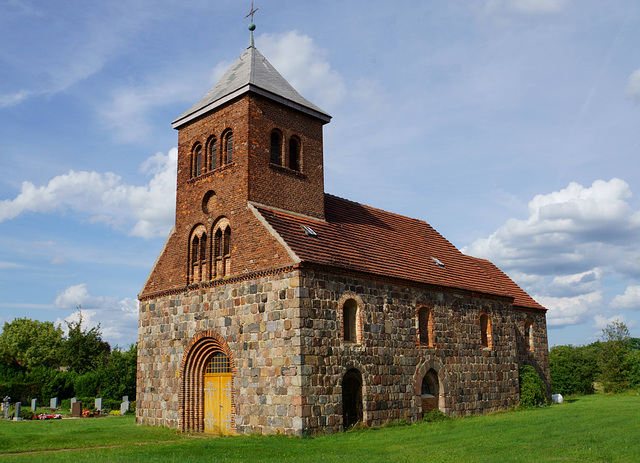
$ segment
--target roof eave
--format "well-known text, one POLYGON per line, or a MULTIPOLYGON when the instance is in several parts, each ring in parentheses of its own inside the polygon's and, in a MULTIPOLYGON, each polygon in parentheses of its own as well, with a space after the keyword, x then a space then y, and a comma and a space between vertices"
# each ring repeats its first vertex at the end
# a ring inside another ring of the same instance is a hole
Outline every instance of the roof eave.
POLYGON ((197 118, 205 114, 246 93, 252 93, 257 94, 276 102, 294 109, 318 119, 325 123, 329 123, 331 119, 331 115, 300 104, 268 91, 249 83, 242 87, 206 105, 191 113, 180 117, 172 122, 172 128, 177 130, 197 118))

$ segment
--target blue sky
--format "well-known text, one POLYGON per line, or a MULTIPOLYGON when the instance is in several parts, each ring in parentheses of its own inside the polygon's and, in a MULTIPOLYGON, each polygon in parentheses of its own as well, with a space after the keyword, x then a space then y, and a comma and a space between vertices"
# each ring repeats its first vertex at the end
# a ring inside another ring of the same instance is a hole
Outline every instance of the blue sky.
MULTIPOLYGON (((325 128, 325 188, 328 193, 427 221, 464 252, 492 260, 548 309, 549 345, 591 343, 609 321, 617 318, 627 323, 633 336, 640 337, 640 51, 640 6, 636 1, 562 0, 411 1, 390 3, 375 0, 310 2, 265 0, 256 2, 256 46, 300 93, 334 117, 325 128)), ((137 339, 137 296, 173 223, 177 134, 169 123, 205 94, 248 45, 248 2, 210 1, 0 1, 0 322, 22 317, 60 322, 76 318, 79 305, 88 324, 100 323, 106 340, 124 347, 137 339)))

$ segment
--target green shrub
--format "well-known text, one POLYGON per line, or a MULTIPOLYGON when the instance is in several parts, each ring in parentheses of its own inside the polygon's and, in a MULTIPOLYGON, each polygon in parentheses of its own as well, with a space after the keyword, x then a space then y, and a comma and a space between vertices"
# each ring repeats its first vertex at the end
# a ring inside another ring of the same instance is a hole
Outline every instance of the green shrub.
POLYGON ((595 392, 593 385, 599 372, 598 363, 598 358, 599 342, 588 346, 579 346, 567 345, 555 346, 550 349, 549 356, 549 361, 551 380, 551 392, 566 395, 581 393, 582 394, 591 394, 595 392))
POLYGON ((24 420, 29 420, 36 419, 36 415, 30 410, 32 409, 25 408, 21 408, 20 413, 20 417, 24 420))
POLYGON ((435 422, 447 420, 449 419, 449 416, 448 416, 438 409, 434 409, 424 414, 423 415, 423 421, 428 422, 435 422))
POLYGON ((99 384, 99 376, 95 373, 86 373, 79 376, 75 379, 74 385, 75 395, 78 397, 94 397, 98 394, 99 384))
POLYGON ((545 386, 543 381, 532 366, 525 365, 520 368, 520 406, 525 407, 533 407, 546 403, 545 394, 545 386))

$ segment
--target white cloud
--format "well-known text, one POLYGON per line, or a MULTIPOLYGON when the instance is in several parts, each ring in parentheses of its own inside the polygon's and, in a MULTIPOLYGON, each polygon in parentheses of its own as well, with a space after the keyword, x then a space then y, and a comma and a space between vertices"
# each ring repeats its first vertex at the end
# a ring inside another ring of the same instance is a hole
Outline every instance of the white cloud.
POLYGON ((187 73, 180 81, 172 77, 165 82, 152 83, 145 86, 129 87, 121 88, 114 91, 109 101, 100 108, 100 113, 107 127, 116 140, 126 142, 135 142, 146 138, 152 133, 153 129, 148 120, 147 116, 150 110, 158 106, 163 106, 177 102, 193 100, 199 97, 194 93, 194 89, 202 87, 194 78, 190 79, 191 73, 187 73))
MULTIPOLYGON (((123 346, 134 341, 137 337, 138 315, 138 305, 137 300, 129 298, 121 299, 114 297, 95 297, 90 295, 86 284, 79 284, 68 287, 59 294, 53 304, 59 310, 74 310, 64 321, 70 322, 79 320, 80 314, 77 309, 79 306, 83 321, 83 326, 89 328, 94 327, 100 324, 100 330, 103 336, 113 347, 117 344, 123 346)), ((66 330, 66 326, 61 319, 57 319, 56 324, 60 323, 66 330)))
POLYGON ((636 285, 630 285, 625 290, 624 294, 615 296, 615 297, 610 304, 610 307, 615 310, 640 310, 640 286, 636 285))
POLYGON ((594 323, 591 327, 599 331, 596 335, 602 334, 599 332, 608 326, 615 321, 620 321, 618 322, 625 323, 629 328, 629 322, 624 314, 619 314, 608 317, 599 314, 594 317, 594 323))
POLYGON ((16 198, 0 201, 0 222, 12 219, 26 212, 46 212, 71 210, 89 215, 89 219, 94 222, 102 222, 114 227, 131 226, 130 235, 146 238, 166 235, 174 220, 177 150, 174 148, 166 155, 159 153, 146 160, 141 166, 142 172, 152 176, 148 184, 141 186, 124 184, 119 176, 113 173, 81 172, 70 171, 66 174, 54 177, 47 185, 36 187, 32 182, 23 182, 20 192, 16 198))
POLYGON ((626 89, 626 93, 628 97, 635 101, 640 103, 640 68, 630 75, 628 84, 626 89))
POLYGON ((562 12, 569 3, 569 0, 488 0, 485 6, 485 12, 494 14, 501 13, 508 13, 529 16, 536 16, 553 15, 562 12))
POLYGON ((596 312, 602 308, 603 300, 602 294, 599 290, 595 292, 584 294, 572 297, 553 297, 537 295, 533 296, 536 301, 549 309, 547 313, 547 321, 549 326, 560 326, 577 324, 585 322, 596 312))
POLYGON ((301 95, 323 108, 331 108, 343 101, 347 94, 346 86, 341 75, 331 67, 327 59, 327 52, 316 45, 310 37, 295 30, 282 34, 262 34, 257 40, 260 49, 268 60, 301 95))
POLYGON ((565 189, 545 195, 537 195, 529 204, 529 218, 525 220, 510 219, 488 238, 477 240, 463 250, 467 253, 488 259, 505 268, 513 268, 526 273, 541 273, 546 268, 549 273, 575 274, 588 271, 595 267, 616 266, 621 270, 626 262, 640 256, 640 245, 634 237, 640 230, 640 213, 632 211, 627 200, 632 194, 628 184, 622 180, 615 178, 609 181, 596 180, 589 189, 573 182, 565 189))
MULTIPOLYGON (((596 314, 606 311, 604 297, 609 279, 634 279, 639 277, 640 245, 637 239, 640 228, 640 214, 631 208, 628 201, 632 193, 627 183, 615 178, 609 181, 597 180, 588 188, 573 182, 562 190, 534 197, 528 204, 529 217, 523 220, 510 219, 487 238, 477 240, 462 251, 469 254, 489 259, 505 271, 540 303, 549 309, 548 316, 550 326, 557 326, 582 323, 596 314)), ((624 295, 619 295, 611 303, 610 310, 640 307, 640 287, 630 285, 624 295)))

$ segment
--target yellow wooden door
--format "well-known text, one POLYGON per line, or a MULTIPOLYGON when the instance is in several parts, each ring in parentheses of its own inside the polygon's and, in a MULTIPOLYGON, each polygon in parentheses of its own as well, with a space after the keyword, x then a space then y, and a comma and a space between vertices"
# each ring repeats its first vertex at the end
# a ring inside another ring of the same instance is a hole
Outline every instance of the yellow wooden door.
POLYGON ((221 374, 205 374, 204 389, 204 423, 205 433, 228 434, 232 434, 232 409, 231 405, 232 391, 232 376, 229 374, 221 374))

